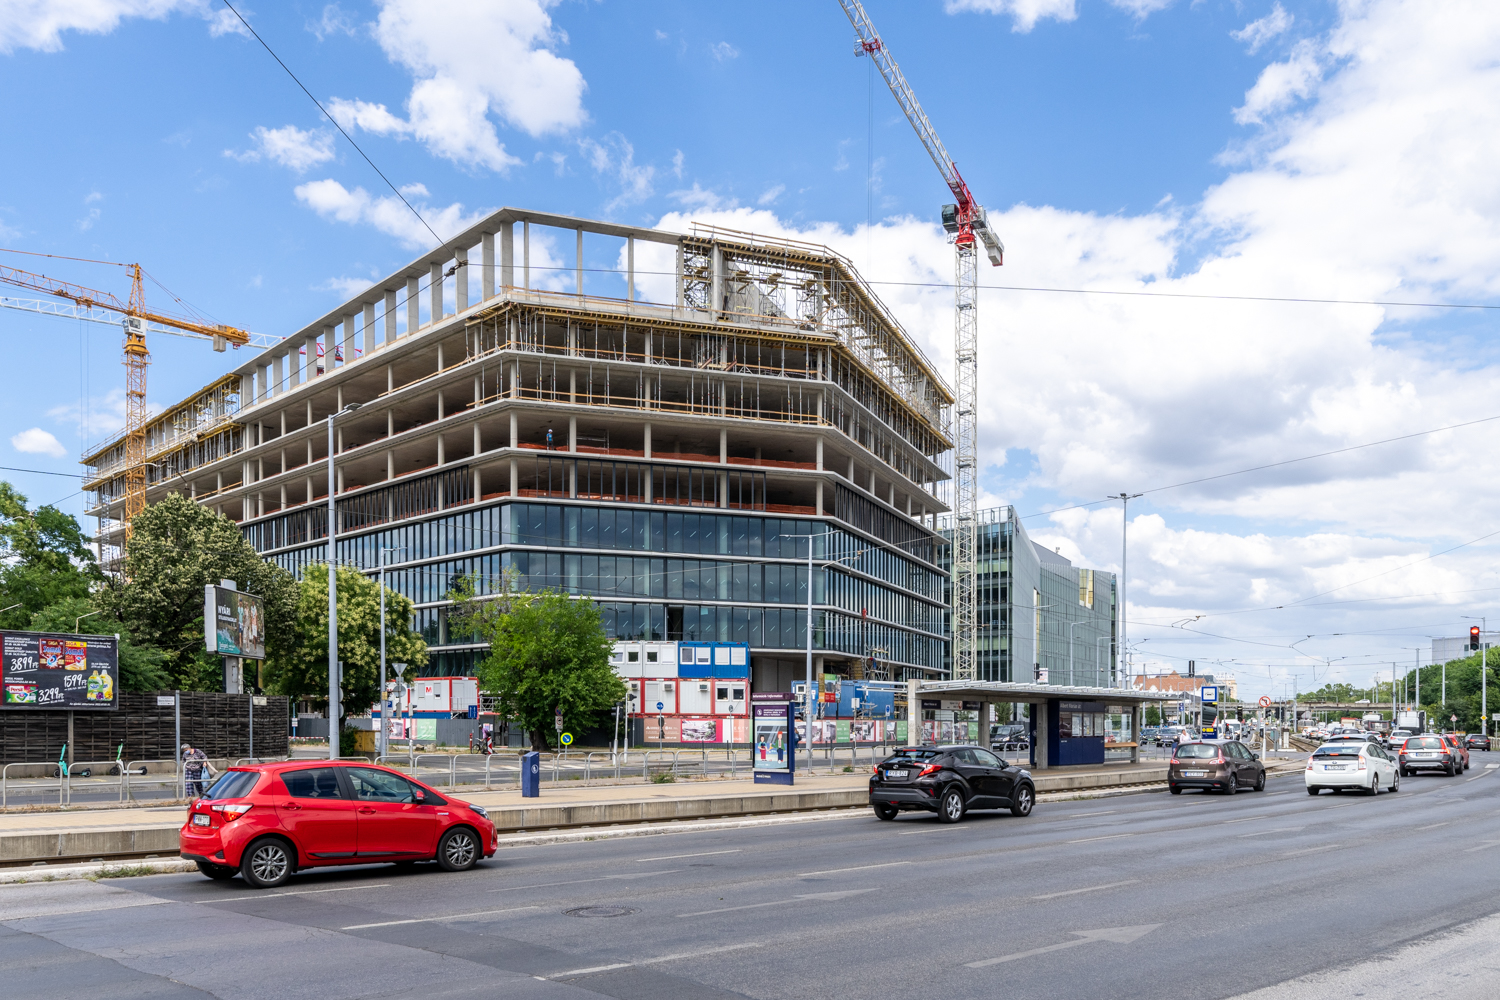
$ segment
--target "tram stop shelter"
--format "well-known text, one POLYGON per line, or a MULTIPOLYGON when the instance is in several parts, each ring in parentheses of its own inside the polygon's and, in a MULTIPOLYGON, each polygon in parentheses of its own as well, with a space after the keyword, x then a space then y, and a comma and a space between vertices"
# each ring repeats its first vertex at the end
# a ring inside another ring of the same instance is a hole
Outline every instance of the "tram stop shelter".
POLYGON ((953 710, 980 711, 981 740, 987 743, 991 725, 1009 720, 1010 711, 1000 718, 999 706, 1022 704, 1029 706, 1031 759, 1034 768, 1104 764, 1107 747, 1130 749, 1130 763, 1140 762, 1140 735, 1144 704, 1179 700, 1178 693, 1114 688, 989 681, 925 680, 912 679, 907 682, 908 733, 924 734, 929 714, 953 710), (1129 737, 1108 744, 1109 734, 1129 737))

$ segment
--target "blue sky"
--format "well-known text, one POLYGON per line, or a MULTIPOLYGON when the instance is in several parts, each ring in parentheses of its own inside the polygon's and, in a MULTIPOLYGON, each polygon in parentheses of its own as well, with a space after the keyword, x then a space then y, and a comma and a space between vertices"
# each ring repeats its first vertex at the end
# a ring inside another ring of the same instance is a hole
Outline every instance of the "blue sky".
MULTIPOLYGON (((981 275, 992 284, 1382 300, 1500 302, 1500 205, 1494 176, 1500 97, 1493 61, 1500 17, 1486 2, 1129 0, 871 0, 866 7, 1007 246, 1007 267, 981 275)), ((676 228, 696 219, 829 242, 879 282, 882 295, 945 371, 951 364, 951 257, 935 221, 947 191, 883 84, 852 51, 853 32, 835 0, 743 5, 602 0, 445 5, 389 1, 242 6, 241 11, 439 230, 502 204, 676 228)), ((221 4, 200 0, 21 0, 0 9, 0 73, 10 138, 0 168, 0 246, 142 264, 168 288, 213 318, 270 334, 290 332, 421 249, 419 224, 383 203, 391 192, 221 4)), ((1493 415, 1493 314, 990 291, 982 299, 985 485, 990 499, 1036 512, 1493 415)), ((1131 621, 1149 669, 1223 658, 1246 686, 1275 694, 1315 656, 1339 657, 1351 681, 1490 610, 1500 589, 1483 543, 1407 567, 1412 561, 1500 528, 1480 484, 1493 479, 1484 427, 1151 496, 1132 507, 1131 621), (1331 588, 1366 604, 1233 616, 1209 638, 1169 627, 1179 618, 1290 603, 1331 588)), ((71 473, 80 447, 119 426, 118 332, 0 309, 15 378, 0 400, 0 465, 71 473)), ((1120 511, 1102 506, 1028 519, 1033 534, 1084 564, 1118 568, 1120 511)), ((194 342, 156 338, 150 397, 170 402, 211 380, 233 361, 194 342)), ((1 261, 124 294, 118 268, 3 256, 1 261)), ((5 473, 37 501, 63 500, 73 488, 60 477, 5 473)), ((147 303, 171 304, 155 285, 147 303)))

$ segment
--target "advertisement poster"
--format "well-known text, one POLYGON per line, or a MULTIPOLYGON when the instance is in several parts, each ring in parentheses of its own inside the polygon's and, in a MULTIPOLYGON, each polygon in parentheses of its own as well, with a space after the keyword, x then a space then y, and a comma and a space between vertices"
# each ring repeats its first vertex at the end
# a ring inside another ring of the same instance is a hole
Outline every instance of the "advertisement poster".
POLYGON ((787 718, 787 709, 785 705, 759 706, 754 706, 754 734, 753 769, 757 771, 788 771, 787 718))
POLYGON ((849 731, 848 738, 855 742, 874 742, 877 738, 877 728, 879 724, 874 720, 855 720, 849 723, 849 731))
POLYGON ((683 719, 681 723, 681 742, 718 742, 717 720, 707 719, 683 719))
POLYGON ((207 652, 254 659, 265 659, 265 640, 263 602, 256 596, 208 584, 205 588, 205 636, 207 652))
POLYGON ((0 707, 22 709, 115 710, 118 673, 117 640, 112 636, 88 636, 16 631, 0 631, 0 707))

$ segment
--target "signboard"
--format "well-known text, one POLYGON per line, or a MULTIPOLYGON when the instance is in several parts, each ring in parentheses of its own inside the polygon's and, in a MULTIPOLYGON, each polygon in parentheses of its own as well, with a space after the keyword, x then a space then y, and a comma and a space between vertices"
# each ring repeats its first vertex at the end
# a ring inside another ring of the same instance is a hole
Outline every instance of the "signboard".
POLYGON ((158 707, 173 707, 176 703, 176 695, 158 695, 156 698, 156 703, 158 707))
POLYGON ((214 654, 255 659, 265 659, 265 638, 263 601, 258 596, 210 584, 205 586, 205 638, 207 651, 214 654))
POLYGON ((1216 703, 1218 700, 1218 687, 1215 685, 1205 685, 1200 690, 1200 701, 1207 703, 1216 703))
POLYGON ((571 745, 574 739, 571 733, 563 732, 559 738, 562 745, 566 747, 571 745))
POLYGON ((1267 708, 1271 706, 1272 702, 1271 697, 1264 695, 1259 698, 1258 704, 1262 708, 1267 708))
POLYGON ((791 702, 777 703, 757 703, 752 706, 753 743, 752 754, 752 767, 755 783, 793 784, 794 770, 793 732, 791 728, 793 707, 791 702))
POLYGON ((118 642, 114 636, 77 635, 15 631, 0 632, 0 688, 4 688, 0 709, 114 710, 117 706, 118 642))

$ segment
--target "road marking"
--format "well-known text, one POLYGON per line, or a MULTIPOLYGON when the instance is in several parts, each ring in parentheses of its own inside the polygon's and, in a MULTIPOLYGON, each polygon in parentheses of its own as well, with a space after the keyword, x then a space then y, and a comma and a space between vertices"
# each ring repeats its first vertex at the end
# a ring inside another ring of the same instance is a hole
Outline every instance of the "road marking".
POLYGON ((977 969, 1070 948, 1099 941, 1106 941, 1125 944, 1132 943, 1161 926, 1161 924, 1153 924, 1070 932, 1078 937, 1077 939, 996 958, 967 963, 966 967, 977 969))
POLYGON ((1306 828, 1303 826, 1295 826, 1297 827, 1278 828, 1242 835, 1238 835, 1237 839, 1243 839, 1259 837, 1271 834, 1286 832, 1297 832, 1306 828))
POLYGON ((561 979, 638 966, 662 963, 723 953, 733 951, 761 947, 761 943, 740 943, 692 952, 672 954, 631 962, 615 963, 553 974, 547 977, 534 977, 540 979, 561 979))
POLYGON ((1445 821, 1425 826, 1416 828, 1416 832, 1425 831, 1439 828, 1444 826, 1449 825, 1449 821, 1445 821))
POLYGON ((725 850, 668 856, 636 859, 637 862, 643 862, 689 858, 718 855, 733 853, 740 853, 743 849, 732 849, 730 850, 725 850))
POLYGON ((422 918, 405 919, 346 926, 339 929, 345 931, 432 922, 443 922, 458 921, 502 914, 516 913, 541 909, 537 906, 518 907, 422 918))
POLYGON ((1064 818, 1078 818, 1104 816, 1117 814, 1119 810, 1109 810, 1107 811, 1078 813, 1070 814, 1064 818))
POLYGON ((901 836, 912 835, 934 832, 953 832, 974 828, 955 825, 933 825, 922 829, 907 831, 897 834, 901 836))
POLYGON ((780 900, 722 908, 675 915, 680 918, 685 918, 780 905, 788 905, 798 900, 821 900, 825 901, 838 900, 874 891, 874 887, 865 889, 849 890, 797 895, 789 900, 780 900))
POLYGON ((825 870, 805 873, 800 873, 795 877, 808 877, 818 875, 840 873, 906 865, 913 863, 908 861, 895 862, 829 870, 825 870))
POLYGON ((673 873, 681 871, 681 869, 654 872, 617 874, 578 880, 572 880, 550 883, 505 887, 489 890, 493 892, 512 891, 548 887, 553 887, 586 883, 605 880, 629 880, 673 873))
POLYGON ((1281 855, 1284 859, 1342 847, 1342 844, 1328 844, 1322 846, 1304 849, 1285 853, 1281 855))
POLYGON ((1137 883, 1137 878, 1118 882, 1046 894, 1032 896, 1032 900, 1044 900, 1090 892, 1100 891, 1137 883))
POLYGON ((1465 849, 1464 853, 1470 853, 1498 845, 1500 845, 1500 841, 1486 841, 1477 846, 1465 849))
POLYGON ((1490 763, 1485 765, 1485 770, 1500 768, 1500 763, 1490 763))
POLYGON ((1485 771, 1471 778, 1466 779, 1466 782, 1469 782, 1482 779, 1482 778, 1487 777, 1488 773, 1490 773, 1487 768, 1485 771))
POLYGON ((202 900, 190 900, 195 903, 215 903, 245 901, 290 896, 336 892, 385 887, 391 887, 391 883, 378 883, 353 886, 312 890, 299 890, 265 894, 246 894, 242 896, 202 900))
POLYGON ((1130 833, 1119 834, 1065 841, 1064 844, 1078 844, 1110 840, 1135 836, 1138 834, 1130 833))

